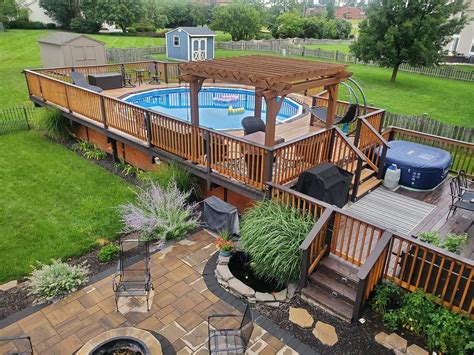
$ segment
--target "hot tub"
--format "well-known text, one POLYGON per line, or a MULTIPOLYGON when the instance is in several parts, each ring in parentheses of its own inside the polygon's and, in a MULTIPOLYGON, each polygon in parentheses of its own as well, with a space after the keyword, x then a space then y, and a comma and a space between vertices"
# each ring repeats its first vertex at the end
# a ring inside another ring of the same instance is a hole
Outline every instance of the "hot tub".
POLYGON ((450 153, 444 150, 412 142, 399 140, 389 142, 390 147, 387 152, 384 169, 385 170, 392 164, 396 164, 401 170, 400 185, 419 190, 427 190, 432 189, 441 183, 445 178, 451 165, 452 159, 450 153))

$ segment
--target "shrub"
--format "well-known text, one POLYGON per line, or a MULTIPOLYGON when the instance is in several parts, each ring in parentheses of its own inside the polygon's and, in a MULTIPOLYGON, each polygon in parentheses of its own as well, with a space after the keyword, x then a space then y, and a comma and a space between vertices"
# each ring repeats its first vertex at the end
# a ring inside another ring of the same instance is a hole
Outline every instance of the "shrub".
POLYGON ((314 220, 309 214, 303 215, 296 210, 268 200, 258 202, 244 213, 241 225, 241 246, 250 256, 252 260, 252 266, 257 276, 263 279, 274 279, 279 285, 285 285, 298 279, 302 255, 299 246, 313 226, 314 220))
POLYGON ((143 32, 155 32, 157 28, 156 27, 154 24, 150 23, 138 23, 131 26, 137 30, 135 31, 140 33, 143 32))
POLYGON ((45 26, 46 29, 56 29, 56 27, 57 27, 55 23, 47 23, 45 26))
POLYGON ((383 315, 386 313, 388 307, 391 305, 392 299, 400 294, 400 287, 394 284, 390 283, 386 284, 381 284, 377 285, 373 299, 371 304, 374 311, 383 315))
POLYGON ((466 233, 458 235, 452 233, 448 234, 442 239, 438 231, 431 231, 429 232, 423 232, 419 234, 420 239, 428 242, 434 245, 447 250, 453 253, 459 254, 462 250, 463 246, 467 243, 469 237, 466 233))
POLYGON ((137 167, 127 163, 124 159, 119 159, 119 162, 114 163, 115 168, 120 171, 125 175, 127 176, 136 175, 137 177, 142 175, 143 174, 142 170, 137 167))
POLYGON ((133 27, 128 27, 127 29, 127 33, 132 35, 137 33, 137 30, 133 27))
POLYGON ((434 231, 431 231, 427 232, 423 232, 419 234, 420 239, 424 241, 432 244, 436 246, 438 246, 440 241, 440 237, 439 232, 434 231))
POLYGON ((200 214, 197 210, 197 203, 189 204, 186 202, 191 192, 181 192, 177 187, 176 183, 173 181, 165 188, 152 182, 149 187, 142 189, 136 192, 136 200, 135 204, 122 205, 118 207, 122 222, 124 223, 123 232, 138 232, 143 239, 152 240, 157 239, 168 240, 182 237, 199 225, 200 214))
POLYGON ((118 256, 120 250, 118 246, 114 244, 108 244, 100 249, 98 256, 98 260, 102 263, 108 262, 113 260, 114 259, 118 256))
POLYGON ((148 172, 140 174, 139 179, 146 183, 151 183, 153 182, 158 184, 162 187, 166 187, 171 183, 169 182, 175 181, 178 188, 182 191, 186 192, 191 191, 198 194, 199 187, 198 183, 197 178, 179 165, 175 162, 170 162, 169 164, 160 166, 152 172, 148 172))
POLYGON ((76 17, 71 20, 70 25, 70 29, 75 32, 82 33, 86 33, 90 34, 94 33, 98 33, 101 28, 101 24, 95 21, 90 20, 80 17, 76 17))
POLYGON ((101 150, 94 144, 86 141, 81 140, 74 144, 73 144, 72 148, 73 150, 81 152, 86 158, 91 159, 97 160, 104 159, 107 157, 107 153, 101 150))
POLYGON ((10 21, 6 24, 8 28, 17 29, 44 29, 45 25, 41 22, 37 21, 29 21, 26 19, 20 19, 18 20, 10 21))
POLYGON ((36 125, 36 128, 45 133, 47 137, 56 141, 62 143, 70 139, 71 135, 71 128, 70 121, 64 116, 60 110, 52 108, 48 108, 38 121, 36 125))
POLYGON ((57 297, 61 297, 75 291, 88 280, 87 274, 89 273, 88 268, 83 264, 79 266, 72 266, 59 260, 53 260, 52 264, 50 265, 43 264, 38 262, 38 267, 33 269, 31 276, 29 278, 30 285, 32 289, 32 293, 43 299, 51 299, 57 297))

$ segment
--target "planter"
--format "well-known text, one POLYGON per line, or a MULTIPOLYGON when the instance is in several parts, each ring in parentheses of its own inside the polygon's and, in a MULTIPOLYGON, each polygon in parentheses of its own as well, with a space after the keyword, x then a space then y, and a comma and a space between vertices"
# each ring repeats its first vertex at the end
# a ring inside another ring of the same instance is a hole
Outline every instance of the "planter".
POLYGON ((220 256, 224 257, 228 257, 230 256, 232 252, 230 251, 226 251, 220 250, 219 253, 220 256))

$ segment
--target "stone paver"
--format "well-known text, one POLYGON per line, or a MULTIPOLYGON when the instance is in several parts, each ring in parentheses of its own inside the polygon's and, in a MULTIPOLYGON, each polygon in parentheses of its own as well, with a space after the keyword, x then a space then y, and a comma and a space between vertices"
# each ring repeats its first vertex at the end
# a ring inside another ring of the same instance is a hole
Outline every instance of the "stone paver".
MULTIPOLYGON (((203 230, 178 243, 159 252, 151 255, 151 274, 155 289, 153 298, 150 297, 150 311, 143 311, 144 299, 121 300, 120 308, 121 312, 116 312, 114 296, 111 285, 111 276, 99 281, 0 330, 0 336, 28 334, 32 338, 35 354, 70 354, 76 351, 88 341, 103 332, 122 327, 134 327, 159 333, 167 339, 176 353, 183 354, 207 354, 207 318, 209 314, 230 313, 241 314, 237 310, 214 295, 206 286, 202 278, 202 272, 206 263, 215 252, 212 235, 203 230)), ((276 354, 293 355, 294 351, 261 328, 256 326, 250 342, 250 347, 257 343, 254 348, 260 354, 276 354)), ((0 354, 8 347, 1 345, 0 354)))
POLYGON ((395 333, 392 333, 386 337, 385 342, 387 348, 392 349, 397 353, 405 353, 407 348, 407 340, 395 333))
POLYGON ((429 355, 429 352, 422 348, 414 344, 413 344, 407 348, 406 351, 407 355, 429 355))
POLYGON ((319 321, 318 321, 315 326, 313 330, 313 335, 320 341, 325 345, 332 346, 336 344, 338 340, 338 337, 334 327, 332 325, 319 321))
POLYGON ((18 281, 17 280, 13 280, 11 281, 0 285, 0 291, 7 291, 18 285, 18 281))
POLYGON ((290 307, 289 312, 289 320, 293 323, 297 325, 302 328, 309 328, 313 326, 314 320, 313 318, 306 309, 302 308, 300 308, 290 307))

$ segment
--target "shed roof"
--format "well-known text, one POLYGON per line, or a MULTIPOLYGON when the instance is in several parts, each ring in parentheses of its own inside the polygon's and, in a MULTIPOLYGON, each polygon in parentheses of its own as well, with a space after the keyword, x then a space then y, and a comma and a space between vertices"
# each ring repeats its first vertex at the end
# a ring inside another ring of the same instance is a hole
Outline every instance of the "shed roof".
POLYGON ((68 43, 76 39, 83 37, 95 42, 102 44, 104 44, 104 42, 99 41, 82 34, 67 32, 55 32, 45 37, 38 39, 38 42, 45 43, 60 45, 66 43, 68 43))
POLYGON ((190 37, 197 36, 215 36, 215 33, 206 26, 202 27, 189 27, 185 26, 183 27, 179 27, 167 33, 169 33, 180 29, 187 33, 190 37))

